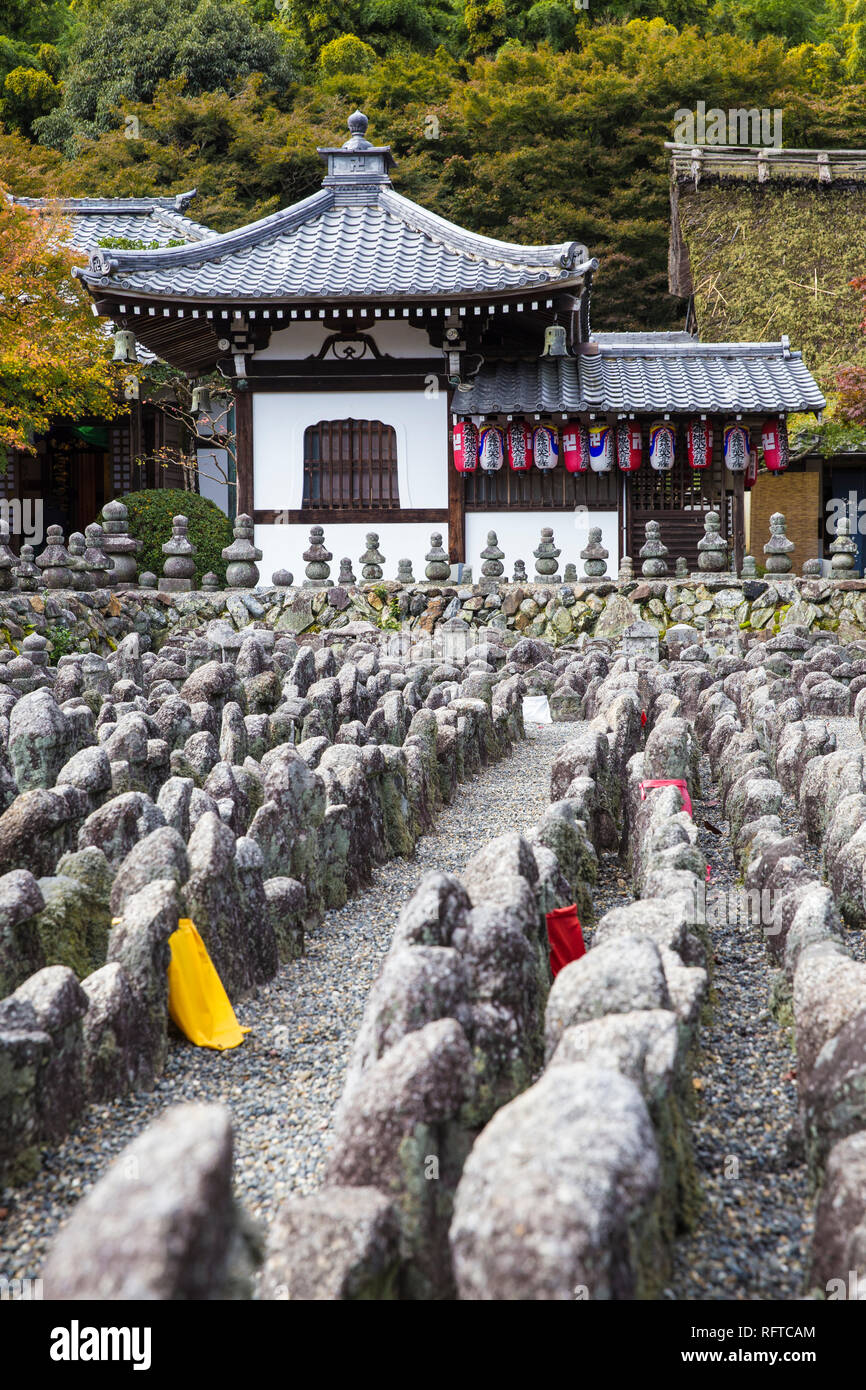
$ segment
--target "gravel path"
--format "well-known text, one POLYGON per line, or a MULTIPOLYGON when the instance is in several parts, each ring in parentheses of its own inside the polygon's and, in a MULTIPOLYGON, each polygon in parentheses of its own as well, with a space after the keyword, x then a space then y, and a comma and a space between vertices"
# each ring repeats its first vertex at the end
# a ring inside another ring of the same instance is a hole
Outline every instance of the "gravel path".
MULTIPOLYGON (((774 969, 767 955, 760 925, 746 922, 727 896, 723 922, 710 924, 715 956, 715 1004, 711 1021, 701 1028, 701 1047, 694 1078, 698 1099, 692 1125, 698 1173, 705 1200, 696 1231, 676 1244, 674 1273, 666 1297, 682 1300, 794 1300, 801 1296, 812 1220, 804 1163, 788 1152, 787 1137, 797 1117, 796 1064, 790 1034, 780 1028, 768 1010, 774 969)), ((706 799, 694 806, 700 845, 712 866, 711 888, 728 894, 737 887, 726 822, 722 818, 705 759, 701 770, 706 799), (704 827, 706 818, 724 833, 718 837, 704 827)), ((723 915, 712 909, 709 919, 723 915)))
POLYGON ((528 725, 526 742, 516 746, 514 754, 456 789, 454 804, 441 812, 434 833, 420 839, 413 860, 394 860, 375 871, 373 885, 339 910, 328 913, 322 926, 308 936, 306 957, 282 968, 275 980, 237 1007, 238 1020, 253 1029, 241 1047, 221 1054, 177 1041, 171 1048, 167 1069, 153 1092, 141 1093, 90 1109, 80 1129, 56 1149, 46 1153, 40 1175, 28 1187, 8 1191, 0 1197, 0 1273, 11 1279, 37 1275, 47 1246, 74 1204, 102 1174, 112 1158, 168 1105, 181 1101, 218 1101, 229 1105, 234 1119, 236 1192, 252 1215, 267 1222, 285 1196, 312 1191, 321 1181, 334 1109, 368 992, 386 955, 398 913, 425 871, 436 868, 457 873, 480 846, 501 833, 531 828, 549 802, 549 765, 558 748, 580 729, 576 724, 528 725))

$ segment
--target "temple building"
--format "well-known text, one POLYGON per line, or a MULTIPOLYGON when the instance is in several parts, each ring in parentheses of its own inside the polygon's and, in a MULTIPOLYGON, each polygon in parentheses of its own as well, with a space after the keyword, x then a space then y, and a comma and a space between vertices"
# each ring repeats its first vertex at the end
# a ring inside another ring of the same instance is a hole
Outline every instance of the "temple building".
MULTIPOLYGON (((67 535, 95 520, 106 501, 141 487, 182 487, 186 484, 179 467, 137 463, 179 444, 176 424, 148 402, 132 399, 127 413, 109 421, 93 418, 57 419, 48 434, 36 437, 30 452, 13 451, 0 481, 0 501, 16 500, 26 516, 38 500, 45 507, 37 548, 49 524, 60 524, 67 535)), ((123 241, 164 246, 201 241, 216 234, 186 215, 195 194, 195 190, 168 197, 114 198, 94 197, 59 199, 10 197, 12 203, 36 213, 60 217, 65 243, 84 259, 104 241, 123 241)), ((139 344, 138 360, 150 364, 155 356, 139 344)))
POLYGON ((658 520, 672 558, 683 555, 694 569, 706 511, 717 508, 738 563, 745 546, 745 494, 763 456, 768 467, 784 469, 787 413, 822 410, 825 400, 798 353, 781 334, 774 342, 703 344, 688 333, 592 333, 589 302, 598 262, 578 241, 537 247, 506 243, 459 227, 402 197, 391 185, 392 151, 367 140, 367 117, 356 111, 344 146, 319 151, 328 166, 320 191, 282 211, 229 233, 153 250, 94 249, 82 276, 100 312, 158 356, 195 377, 219 371, 236 389, 237 510, 253 514, 265 574, 283 566, 298 575, 311 525, 322 525, 332 554, 358 559, 367 531, 376 531, 392 578, 398 558, 408 558, 421 575, 431 530, 444 533, 452 563, 477 564, 489 530, 496 530, 509 573, 516 557, 528 563, 542 527, 552 526, 564 560, 577 562, 590 525, 600 526, 613 574, 624 554, 638 555, 647 521, 658 520))

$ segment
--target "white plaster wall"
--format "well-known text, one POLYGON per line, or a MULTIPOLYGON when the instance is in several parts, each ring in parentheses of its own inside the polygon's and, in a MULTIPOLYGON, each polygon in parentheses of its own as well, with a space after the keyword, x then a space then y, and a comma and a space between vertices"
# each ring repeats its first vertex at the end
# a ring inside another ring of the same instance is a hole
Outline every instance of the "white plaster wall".
POLYGON ((229 487, 227 479, 228 467, 228 456, 225 450, 217 449, 199 448, 197 452, 199 489, 201 495, 210 499, 227 515, 229 514, 229 487))
POLYGON ((500 550, 505 551, 505 576, 511 578, 515 558, 523 559, 530 577, 535 574, 535 561, 532 553, 538 545, 542 526, 553 527, 555 545, 560 548, 559 573, 563 573, 565 564, 572 561, 577 567, 578 576, 583 577, 583 565, 579 552, 586 546, 589 526, 602 527, 602 544, 609 550, 608 573, 614 578, 618 572, 618 516, 616 511, 556 512, 491 512, 466 512, 466 560, 472 565, 473 579, 478 580, 481 564, 480 551, 486 547, 488 530, 496 531, 500 550))
MULTIPOLYGON (((384 556, 383 579, 397 579, 397 560, 407 558, 412 559, 414 578, 422 582, 424 578, 425 556, 430 547, 430 535, 435 529, 442 533, 444 546, 447 552, 447 524, 403 523, 395 522, 373 527, 369 525, 337 523, 325 526, 325 545, 332 552, 331 577, 336 583, 339 573, 339 562, 345 555, 351 559, 356 580, 361 581, 360 556, 366 548, 365 536, 373 528, 379 536, 379 551, 384 556)), ((287 568, 292 572, 296 584, 303 582, 305 565, 302 556, 309 543, 309 527, 290 525, 256 525, 254 542, 262 549, 264 558, 259 566, 263 583, 269 583, 273 572, 279 568, 287 568)))
POLYGON ((446 393, 430 396, 421 391, 359 391, 351 392, 255 392, 253 400, 254 509, 300 510, 303 496, 303 442, 305 429, 323 419, 376 419, 394 427, 397 441, 399 498, 403 509, 447 508, 448 424, 446 393))
MULTIPOLYGON (((363 318, 356 313, 351 326, 359 332, 371 336, 382 353, 395 358, 435 357, 440 350, 432 348, 427 331, 401 319, 376 320, 372 317, 363 318)), ((255 361, 274 361, 304 358, 318 353, 326 339, 334 333, 334 327, 317 320, 297 320, 287 326, 274 329, 267 347, 254 353, 255 361)))

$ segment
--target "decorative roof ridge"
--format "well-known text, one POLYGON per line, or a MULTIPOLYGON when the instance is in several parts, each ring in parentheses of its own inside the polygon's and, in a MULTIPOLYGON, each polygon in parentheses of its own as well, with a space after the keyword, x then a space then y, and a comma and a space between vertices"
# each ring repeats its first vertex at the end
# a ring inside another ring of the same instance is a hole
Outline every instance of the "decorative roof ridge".
POLYGON ((606 342, 604 333, 593 334, 591 341, 598 343, 599 355, 610 357, 707 357, 716 356, 739 357, 778 357, 790 360, 802 360, 802 351, 793 349, 785 341, 765 342, 733 342, 663 341, 656 343, 649 341, 651 334, 644 334, 639 342, 606 342))
POLYGON ((328 210, 334 204, 331 189, 319 189, 314 194, 287 208, 227 233, 215 233, 209 237, 182 247, 167 247, 145 251, 95 251, 91 253, 89 266, 79 276, 86 281, 97 280, 108 275, 125 271, 138 272, 211 262, 223 256, 245 250, 299 225, 328 210))
POLYGON ((193 235, 196 241, 208 241, 220 235, 214 229, 191 219, 180 213, 159 206, 152 213, 153 219, 170 230, 177 230, 189 235, 193 235))
POLYGON ((554 263, 565 269, 577 270, 581 262, 588 268, 597 268, 597 261, 589 261, 587 247, 576 241, 555 244, 526 246, 503 241, 465 229, 405 197, 392 188, 382 188, 378 198, 379 204, 396 215, 414 230, 476 258, 516 267, 551 267, 554 263))
POLYGON ((12 203, 32 210, 55 209, 60 212, 74 212, 79 215, 135 214, 139 212, 143 215, 160 211, 182 213, 197 194, 197 188, 169 196, 118 197, 67 196, 63 195, 38 197, 20 196, 8 193, 6 198, 12 203))

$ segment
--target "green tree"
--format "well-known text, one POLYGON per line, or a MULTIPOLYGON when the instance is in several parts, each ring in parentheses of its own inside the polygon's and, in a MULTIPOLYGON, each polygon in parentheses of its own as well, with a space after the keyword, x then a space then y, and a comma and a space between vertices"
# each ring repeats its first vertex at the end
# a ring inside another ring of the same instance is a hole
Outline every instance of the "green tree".
POLYGON ((275 89, 285 94, 292 79, 291 66, 276 31, 259 26, 250 12, 239 0, 110 0, 106 6, 92 0, 82 17, 83 29, 72 50, 63 100, 58 109, 35 124, 36 133, 41 142, 72 154, 79 138, 96 136, 120 123, 119 110, 132 102, 151 101, 161 80, 181 78, 190 94, 219 90, 236 93, 251 73, 261 72, 275 89))
POLYGON ((717 31, 733 33, 756 42, 770 35, 784 37, 791 46, 806 43, 820 36, 824 7, 820 0, 717 0, 710 13, 712 27, 717 31))
POLYGON ((326 46, 347 34, 355 35, 382 54, 414 48, 430 52, 453 30, 455 14, 448 0, 286 0, 280 8, 280 27, 304 54, 309 62, 315 61, 326 46))
POLYGON ((351 34, 344 34, 325 45, 319 53, 318 66, 320 74, 324 77, 329 77, 339 74, 348 74, 372 71, 376 64, 377 58, 375 50, 368 44, 351 34))
POLYGON ((6 125, 25 134, 30 132, 35 121, 55 109, 61 101, 61 88, 47 72, 33 68, 18 67, 7 75, 0 90, 0 116, 6 125))

